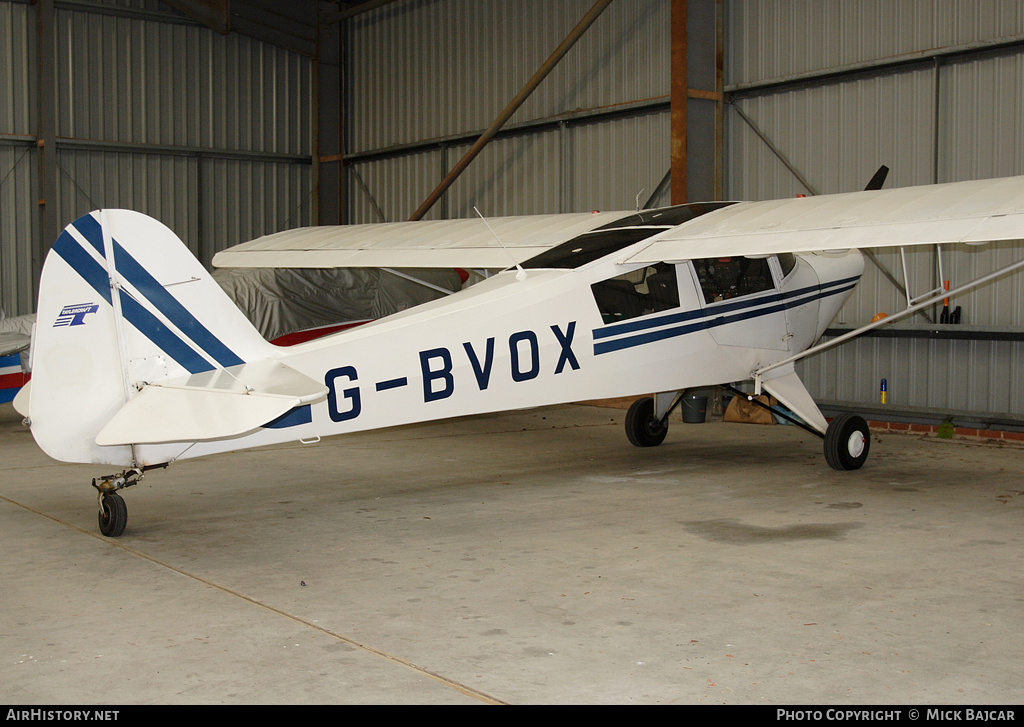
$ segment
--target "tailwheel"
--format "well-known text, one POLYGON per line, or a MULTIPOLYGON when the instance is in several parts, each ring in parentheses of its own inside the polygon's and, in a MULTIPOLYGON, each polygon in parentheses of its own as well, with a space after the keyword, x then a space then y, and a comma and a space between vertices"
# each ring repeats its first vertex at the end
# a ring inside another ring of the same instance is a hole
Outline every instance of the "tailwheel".
POLYGON ((98 491, 99 501, 98 521, 100 532, 104 535, 110 537, 118 537, 123 534, 127 523, 127 507, 124 500, 117 491, 137 484, 142 477, 146 468, 129 468, 120 473, 94 478, 92 482, 93 487, 98 491))
POLYGON ((625 420, 625 427, 627 436, 630 442, 636 447, 649 447, 661 445, 667 435, 668 425, 667 420, 661 420, 655 417, 654 398, 646 397, 636 400, 628 409, 625 420))
POLYGON ((122 535, 127 523, 127 508, 124 499, 116 493, 112 492, 100 495, 100 504, 98 516, 99 527, 102 534, 109 537, 118 537, 122 535))
POLYGON ((827 428, 824 440, 824 452, 826 460, 830 467, 837 470, 852 470, 859 469, 867 459, 870 443, 870 434, 866 421, 860 416, 850 413, 844 413, 833 419, 827 428))

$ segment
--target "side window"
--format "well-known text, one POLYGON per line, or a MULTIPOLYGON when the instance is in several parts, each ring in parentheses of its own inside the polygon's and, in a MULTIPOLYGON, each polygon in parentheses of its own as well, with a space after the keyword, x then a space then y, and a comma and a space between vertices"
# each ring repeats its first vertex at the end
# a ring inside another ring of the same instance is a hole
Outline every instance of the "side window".
POLYGON ((767 258, 728 257, 722 258, 694 259, 693 262, 706 303, 712 303, 774 289, 775 286, 767 258))
POLYGON ((675 266, 667 263, 661 263, 624 274, 616 277, 592 284, 592 292, 605 323, 612 323, 678 307, 680 306, 675 266))
POLYGON ((781 267, 783 278, 789 275, 796 266, 796 256, 792 253, 782 253, 777 256, 781 267))

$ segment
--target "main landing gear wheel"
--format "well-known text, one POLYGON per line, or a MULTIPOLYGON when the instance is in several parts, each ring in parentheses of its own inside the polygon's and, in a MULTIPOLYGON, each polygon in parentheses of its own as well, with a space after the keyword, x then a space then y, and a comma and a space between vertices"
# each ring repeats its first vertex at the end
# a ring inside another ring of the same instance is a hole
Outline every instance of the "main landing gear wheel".
POLYGON ((870 434, 866 421, 860 416, 850 413, 845 413, 834 418, 827 428, 824 440, 824 452, 826 460, 830 467, 837 470, 852 470, 859 469, 867 459, 870 442, 870 434))
POLYGON ((102 534, 109 537, 118 537, 122 535, 127 523, 127 508, 124 499, 116 493, 112 492, 100 495, 100 506, 98 516, 99 527, 102 534))
POLYGON ((637 400, 632 404, 626 414, 625 423, 626 434, 630 442, 636 447, 650 447, 660 445, 666 437, 668 428, 667 421, 658 420, 655 416, 653 398, 646 397, 637 400))

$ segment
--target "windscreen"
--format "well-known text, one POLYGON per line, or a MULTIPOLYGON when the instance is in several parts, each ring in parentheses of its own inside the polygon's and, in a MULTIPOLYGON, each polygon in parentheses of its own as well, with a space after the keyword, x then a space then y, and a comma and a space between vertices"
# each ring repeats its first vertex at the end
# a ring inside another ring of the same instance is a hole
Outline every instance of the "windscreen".
POLYGON ((574 269, 714 210, 733 204, 724 202, 687 204, 652 210, 644 210, 634 213, 563 243, 522 263, 522 267, 530 269, 551 268, 574 269))

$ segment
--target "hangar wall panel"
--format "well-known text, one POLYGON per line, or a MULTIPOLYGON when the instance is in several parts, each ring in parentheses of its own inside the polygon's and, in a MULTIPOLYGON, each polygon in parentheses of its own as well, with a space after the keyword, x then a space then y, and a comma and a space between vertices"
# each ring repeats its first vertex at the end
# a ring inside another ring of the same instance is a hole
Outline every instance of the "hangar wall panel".
MULTIPOLYGON (((386 201, 388 220, 407 219, 469 147, 507 105, 593 5, 592 0, 485 2, 402 0, 346 22, 346 154, 353 158, 347 182, 348 222, 377 221, 354 173, 386 201), (360 160, 360 156, 402 151, 404 144, 415 148, 391 159, 360 160), (393 176, 399 168, 408 169, 408 180, 393 176), (389 171, 387 190, 381 173, 389 171)), ((474 203, 486 214, 519 214, 633 207, 641 188, 650 196, 668 168, 668 113, 652 113, 644 107, 655 101, 667 106, 670 74, 669 0, 639 3, 612 3, 508 122, 506 128, 519 127, 519 133, 492 142, 428 214, 427 218, 472 216, 474 203), (621 115, 588 120, 586 115, 622 109, 621 115)))
POLYGON ((30 312, 34 307, 32 278, 33 274, 33 242, 38 235, 37 155, 32 135, 34 112, 32 89, 35 71, 32 59, 35 55, 34 17, 28 4, 0 3, 0 310, 10 316, 30 312))
POLYGON ((274 232, 314 224, 311 212, 312 182, 309 166, 256 160, 219 158, 202 159, 200 177, 205 203, 198 218, 202 233, 199 258, 208 264, 217 251, 236 243, 223 241, 246 241, 274 232), (234 214, 224 214, 223 206, 229 208, 234 214))
MULTIPOLYGON (((880 164, 891 166, 888 187, 1024 174, 1024 2, 1013 0, 895 3, 872 0, 841 3, 727 1, 726 86, 734 101, 726 116, 728 197, 739 199, 769 199, 803 193, 831 193, 859 190, 880 164), (918 64, 886 66, 889 61, 914 53, 930 55, 918 64), (832 75, 833 70, 846 66, 861 70, 856 75, 832 75), (754 133, 751 123, 773 144, 778 155, 754 133), (805 189, 792 170, 802 175, 812 189, 805 189)), ((976 340, 870 337, 814 357, 800 365, 810 390, 820 400, 878 406, 880 378, 889 381, 889 406, 1024 417, 1024 371, 1019 364, 1022 342, 988 340, 996 334, 1014 336, 1024 332, 1024 276, 1014 275, 951 301, 962 308, 961 331, 971 331, 976 340)), ((869 261, 862 282, 835 322, 839 327, 866 324, 876 313, 900 311, 906 303, 896 288, 869 261)), ((1022 243, 998 243, 970 249, 951 247, 943 251, 944 276, 955 286, 1024 256, 1022 243)), ((940 284, 935 250, 919 249, 907 253, 910 291, 920 293, 940 284)), ((879 250, 877 258, 900 282, 904 282, 899 252, 879 250)), ((928 312, 937 321, 938 309, 928 312)))
MULTIPOLYGON (((56 4, 52 34, 56 72, 55 131, 55 187, 58 224, 63 226, 96 207, 127 207, 151 214, 170 226, 207 265, 215 251, 259 235, 313 222, 313 76, 311 59, 236 34, 220 35, 171 12, 156 0, 70 0, 56 4)), ((40 255, 54 240, 42 240, 41 201, 45 196, 35 144, 39 128, 39 6, 28 2, 0 0, 0 306, 10 315, 32 312, 40 255)))
MULTIPOLYGON (((452 186, 445 201, 445 214, 451 218, 475 217, 474 206, 485 216, 499 216, 525 214, 537 214, 558 208, 560 203, 562 172, 560 168, 560 155, 564 143, 558 131, 549 131, 523 136, 514 136, 497 140, 486 147, 478 158, 452 186)), ((461 158, 469 149, 469 145, 458 145, 447 150, 449 165, 461 158)), ((432 183, 427 193, 434 188, 432 183)))
POLYGON ((98 208, 123 208, 139 211, 158 219, 174 231, 198 258, 208 264, 214 254, 225 246, 220 241, 229 240, 247 241, 268 233, 308 223, 308 210, 311 191, 308 167, 255 160, 206 158, 183 155, 137 153, 130 154, 83 150, 62 150, 59 157, 61 176, 59 187, 61 209, 69 221, 98 208), (233 207, 240 211, 236 214, 224 214, 233 207))
POLYGON ((1024 9, 1018 0, 851 0, 842 3, 810 2, 803 0, 726 0, 727 23, 726 66, 730 84, 740 85, 858 64, 946 47, 955 47, 1024 34, 1024 9))
POLYGON ((426 197, 443 174, 444 151, 440 148, 426 152, 386 157, 350 166, 345 187, 348 223, 361 223, 392 222, 407 220, 421 200, 426 197))
MULTIPOLYGON (((572 210, 584 211, 592 209, 609 210, 632 210, 637 208, 637 199, 641 206, 654 195, 662 179, 669 170, 670 148, 670 113, 667 111, 631 116, 604 123, 582 124, 573 128, 570 185, 572 210)), ((672 203, 667 187, 649 206, 666 206, 672 203)))
POLYGON ((61 103, 59 135, 74 138, 293 154, 309 154, 311 130, 310 67, 309 60, 237 34, 222 36, 201 27, 69 10, 57 10, 58 80, 61 103))
POLYGON ((27 134, 31 132, 31 87, 33 71, 30 60, 34 57, 35 37, 32 27, 32 17, 28 6, 14 3, 0 3, 0 135, 27 134))
POLYGON ((814 382, 813 394, 824 402, 880 403, 879 385, 882 378, 887 380, 887 406, 896 412, 911 407, 945 414, 970 413, 986 418, 1019 420, 1024 413, 1020 405, 1024 392, 1024 343, 1002 341, 924 341, 916 339, 862 338, 842 347, 831 354, 814 357, 803 364, 801 375, 810 386, 814 382))
MULTIPOLYGON (((590 9, 593 0, 511 0, 507 2, 465 2, 461 0, 400 1, 347 22, 345 44, 349 74, 346 80, 346 105, 349 110, 348 153, 485 129, 590 9)), ((597 108, 667 94, 669 84, 667 1, 612 3, 511 119, 510 123, 552 117, 570 110, 597 108)))
POLYGON ((0 144, 0 308, 6 315, 18 315, 34 311, 33 286, 33 241, 37 239, 38 231, 37 199, 34 194, 36 187, 37 163, 35 150, 33 146, 0 144))
POLYGON ((190 157, 139 153, 115 153, 98 151, 62 149, 58 156, 61 218, 69 222, 93 210, 104 208, 121 208, 142 212, 159 220, 173 231, 198 255, 199 228, 196 214, 200 207, 194 203, 199 193, 198 160, 190 157))

